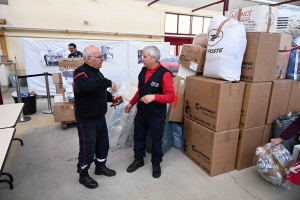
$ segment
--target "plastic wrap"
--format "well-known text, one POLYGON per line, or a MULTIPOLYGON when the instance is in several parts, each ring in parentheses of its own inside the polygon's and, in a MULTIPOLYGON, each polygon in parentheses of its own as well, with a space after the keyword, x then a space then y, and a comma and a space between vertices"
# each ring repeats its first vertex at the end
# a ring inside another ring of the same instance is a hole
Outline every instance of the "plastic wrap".
POLYGON ((173 147, 178 148, 176 149, 181 149, 182 145, 183 131, 183 123, 175 122, 169 122, 172 134, 173 140, 173 147))
POLYGON ((293 162, 292 157, 290 153, 284 146, 280 144, 276 145, 273 147, 271 147, 271 143, 267 143, 266 145, 257 148, 256 151, 254 160, 256 168, 262 177, 268 181, 269 182, 277 186, 285 188, 289 188, 289 182, 287 179, 287 175, 289 174, 290 168, 293 164, 293 162))
MULTIPOLYGON (((163 153, 166 153, 171 148, 173 144, 173 140, 171 130, 169 123, 167 113, 166 116, 164 131, 164 135, 162 141, 162 147, 163 153)), ((152 145, 152 141, 151 136, 149 132, 149 130, 146 139, 146 151, 150 153, 151 153, 152 145)))
POLYGON ((299 112, 295 114, 284 115, 280 116, 273 124, 273 138, 277 138, 280 137, 281 133, 296 119, 300 116, 300 112, 299 112))
POLYGON ((118 105, 111 115, 111 117, 108 121, 108 131, 110 146, 112 149, 117 148, 124 148, 129 147, 133 145, 132 140, 133 137, 134 119, 137 111, 136 106, 133 106, 128 114, 123 111, 125 107, 129 102, 137 91, 138 83, 137 78, 130 78, 121 82, 118 88, 118 92, 115 96, 122 95, 123 99, 124 99, 124 103, 118 105))

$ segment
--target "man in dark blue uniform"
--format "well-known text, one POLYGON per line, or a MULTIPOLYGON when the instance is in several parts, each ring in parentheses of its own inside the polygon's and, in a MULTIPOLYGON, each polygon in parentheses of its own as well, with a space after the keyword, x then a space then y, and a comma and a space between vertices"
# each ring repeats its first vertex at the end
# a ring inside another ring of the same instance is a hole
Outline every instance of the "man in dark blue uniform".
POLYGON ((88 188, 93 189, 98 187, 98 183, 89 176, 88 171, 92 162, 94 161, 96 166, 95 173, 97 175, 101 175, 112 176, 116 175, 116 171, 106 168, 106 162, 109 146, 108 132, 105 117, 107 110, 107 102, 111 102, 118 97, 113 97, 111 93, 107 91, 107 88, 111 88, 112 92, 116 92, 117 90, 116 84, 103 76, 103 74, 98 70, 101 68, 103 61, 103 57, 99 49, 94 46, 87 46, 83 53, 83 58, 85 63, 74 71, 74 79, 73 77, 74 85, 75 109, 80 149, 78 159, 77 171, 80 175, 79 182, 88 188))
POLYGON ((163 153, 162 148, 162 140, 164 132, 164 127, 167 105, 167 103, 174 102, 175 96, 172 78, 172 74, 159 63, 160 56, 160 52, 158 48, 154 46, 148 46, 143 49, 143 58, 142 58, 144 65, 138 77, 139 83, 138 90, 133 98, 125 108, 125 112, 128 113, 133 105, 137 104, 138 111, 134 120, 134 162, 127 168, 127 172, 131 173, 144 165, 143 157, 145 157, 146 138, 148 130, 149 130, 152 140, 152 158, 151 160, 153 168, 153 172, 152 174, 154 178, 159 178, 161 175, 160 163, 162 162, 163 153))
POLYGON ((68 56, 68 58, 76 58, 83 57, 83 54, 79 51, 77 51, 76 45, 74 43, 70 43, 68 46, 70 52, 71 52, 68 56))

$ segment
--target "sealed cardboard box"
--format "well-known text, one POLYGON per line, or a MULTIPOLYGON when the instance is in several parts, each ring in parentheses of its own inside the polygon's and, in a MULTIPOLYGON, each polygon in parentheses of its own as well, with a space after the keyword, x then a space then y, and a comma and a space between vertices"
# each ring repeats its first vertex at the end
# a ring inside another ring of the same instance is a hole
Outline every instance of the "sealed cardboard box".
POLYGON ((273 135, 273 124, 265 124, 264 126, 264 130, 261 146, 262 146, 268 143, 270 143, 273 135))
POLYGON ((292 83, 294 81, 290 80, 285 79, 287 80, 277 80, 273 81, 270 98, 268 109, 267 117, 266 120, 266 124, 270 124, 272 123, 278 118, 282 115, 283 115, 287 114, 287 110, 289 101, 292 83))
POLYGON ((64 94, 64 89, 63 84, 55 84, 56 88, 56 94, 64 94))
POLYGON ((76 119, 75 120, 74 106, 74 102, 67 102, 63 103, 55 103, 54 106, 54 120, 55 122, 59 122, 66 121, 66 122, 71 121, 75 121, 76 119))
POLYGON ((183 96, 176 94, 175 95, 175 99, 173 103, 169 104, 169 108, 168 113, 169 121, 178 122, 183 122, 183 108, 184 100, 184 96, 183 96))
POLYGON ((278 54, 276 66, 274 80, 278 80, 287 78, 286 77, 286 74, 288 62, 289 61, 285 53, 279 52, 278 54))
POLYGON ((273 82, 263 82, 261 83, 246 83, 245 86, 243 102, 240 121, 240 127, 246 129, 254 127, 261 126, 265 124, 266 116, 268 108, 269 101, 272 83, 273 82))
POLYGON ((184 107, 184 116, 189 118, 202 125, 212 130, 216 131, 220 131, 227 130, 239 127, 242 104, 244 91, 245 83, 242 82, 236 83, 216 79, 212 79, 201 76, 189 76, 186 80, 185 100, 184 107))
POLYGON ((241 80, 249 82, 265 82, 274 80, 274 76, 278 54, 280 38, 280 34, 262 33, 247 33, 247 45, 246 50, 242 64, 241 80))
POLYGON ((182 49, 179 61, 179 63, 185 67, 189 68, 196 72, 203 72, 203 70, 206 54, 206 48, 201 47, 201 46, 189 44, 184 44, 182 49))
POLYGON ((182 152, 200 167, 204 171, 209 175, 213 176, 231 171, 234 169, 236 157, 238 139, 239 133, 239 129, 235 129, 224 131, 218 132, 214 132, 184 117, 184 128, 183 141, 182 152))
POLYGON ((254 5, 256 6, 245 7, 245 8, 233 10, 225 12, 225 16, 229 18, 233 18, 238 20, 244 24, 246 32, 268 32, 275 33, 277 28, 278 12, 278 8, 274 7, 270 7, 265 5, 254 5))
POLYGON ((256 127, 248 129, 240 129, 240 132, 238 146, 236 162, 235 169, 240 170, 250 167, 254 165, 254 162, 253 158, 255 157, 256 148, 260 146, 261 146, 263 134, 264 132, 264 126, 258 126, 260 127, 256 127))
POLYGON ((62 84, 62 74, 60 73, 53 73, 52 75, 52 79, 54 84, 62 84))
POLYGON ((293 36, 294 35, 286 34, 280 34, 281 38, 280 37, 280 42, 279 51, 290 51, 291 49, 292 42, 293 36))
POLYGON ((83 58, 60 58, 59 60, 58 58, 58 63, 59 69, 60 71, 67 70, 74 70, 78 67, 84 64, 84 62, 83 58))
POLYGON ((179 76, 175 76, 173 79, 173 83, 175 92, 176 93, 179 95, 183 96, 184 94, 185 89, 186 85, 185 81, 186 83, 186 80, 185 79, 179 76))
POLYGON ((295 113, 300 111, 300 81, 293 80, 290 96, 288 105, 287 112, 288 113, 290 112, 295 113))

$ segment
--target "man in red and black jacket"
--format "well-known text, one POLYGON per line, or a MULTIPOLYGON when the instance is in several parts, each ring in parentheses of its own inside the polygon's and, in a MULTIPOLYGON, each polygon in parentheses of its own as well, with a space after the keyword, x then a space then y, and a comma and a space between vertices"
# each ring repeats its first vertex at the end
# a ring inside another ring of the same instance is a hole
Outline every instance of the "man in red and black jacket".
POLYGON ((98 187, 98 183, 89 176, 88 171, 90 164, 94 161, 96 165, 95 174, 100 175, 112 176, 117 175, 115 171, 107 168, 105 165, 109 148, 108 132, 105 117, 107 110, 107 102, 111 102, 114 98, 111 93, 106 90, 110 87, 113 92, 116 92, 117 88, 115 83, 104 77, 102 73, 98 70, 102 67, 103 57, 99 49, 94 46, 87 46, 83 52, 84 64, 75 70, 73 79, 74 85, 75 109, 80 148, 79 152, 77 170, 80 175, 79 182, 88 188, 93 189, 98 187), (94 160, 94 154, 96 157, 94 160))
POLYGON ((128 113, 133 105, 137 104, 138 111, 134 120, 134 162, 127 168, 127 172, 131 173, 144 165, 143 157, 145 157, 146 138, 148 130, 149 130, 152 140, 152 158, 151 160, 153 168, 153 178, 159 178, 161 174, 160 164, 162 161, 163 154, 162 147, 162 140, 164 132, 165 114, 166 116, 167 103, 173 103, 175 96, 172 78, 172 74, 159 63, 160 56, 160 52, 158 48, 154 46, 148 46, 143 49, 143 56, 142 60, 144 65, 138 77, 139 83, 138 90, 133 98, 125 108, 125 112, 128 113))
POLYGON ((279 138, 277 138, 271 139, 271 145, 273 146, 277 144, 282 143, 287 150, 292 154, 293 152, 294 145, 295 145, 299 144, 300 134, 300 118, 298 115, 297 119, 290 124, 281 134, 279 138))

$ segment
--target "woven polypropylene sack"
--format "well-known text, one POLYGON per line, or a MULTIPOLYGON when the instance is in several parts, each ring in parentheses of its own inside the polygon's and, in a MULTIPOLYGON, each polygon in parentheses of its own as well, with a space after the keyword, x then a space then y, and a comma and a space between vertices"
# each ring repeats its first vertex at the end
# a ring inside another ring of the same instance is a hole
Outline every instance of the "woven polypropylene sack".
POLYGON ((284 146, 280 144, 276 145, 273 147, 271 147, 271 143, 268 143, 263 146, 256 149, 255 157, 254 159, 255 165, 257 170, 264 179, 273 184, 277 186, 285 188, 289 188, 289 186, 290 182, 287 180, 287 176, 293 163, 292 157, 290 153, 284 146))
POLYGON ((246 37, 246 33, 244 25, 238 21, 234 19, 229 19, 221 15, 214 17, 211 22, 208 28, 208 43, 207 47, 206 58, 203 75, 207 77, 222 79, 230 81, 240 81, 242 62, 243 58, 246 48, 247 41, 246 37))

